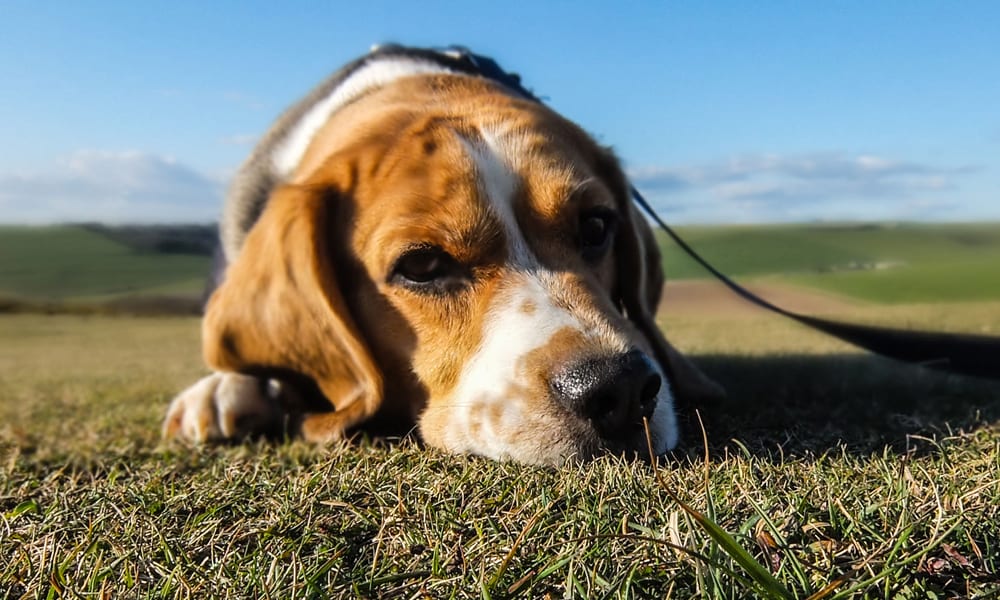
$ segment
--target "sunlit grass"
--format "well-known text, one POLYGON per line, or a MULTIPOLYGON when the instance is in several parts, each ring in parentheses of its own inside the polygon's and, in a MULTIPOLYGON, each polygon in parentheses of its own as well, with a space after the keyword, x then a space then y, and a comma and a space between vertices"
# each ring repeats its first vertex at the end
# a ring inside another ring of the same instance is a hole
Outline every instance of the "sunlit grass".
MULTIPOLYGON (((554 470, 442 454, 409 441, 318 449, 298 443, 191 449, 159 446, 159 423, 171 394, 201 375, 197 319, 142 319, 23 315, 0 317, 0 591, 10 597, 358 597, 668 597, 741 598, 773 595, 882 598, 983 597, 1000 590, 1000 386, 932 373, 869 358, 770 318, 665 319, 666 330, 678 344, 703 356, 701 363, 730 389, 729 400, 699 409, 707 429, 708 462, 692 407, 686 407, 685 447, 656 467, 615 457, 554 470)), ((936 319, 929 309, 914 309, 921 319, 936 319)), ((973 321, 989 313, 969 310, 973 321)))

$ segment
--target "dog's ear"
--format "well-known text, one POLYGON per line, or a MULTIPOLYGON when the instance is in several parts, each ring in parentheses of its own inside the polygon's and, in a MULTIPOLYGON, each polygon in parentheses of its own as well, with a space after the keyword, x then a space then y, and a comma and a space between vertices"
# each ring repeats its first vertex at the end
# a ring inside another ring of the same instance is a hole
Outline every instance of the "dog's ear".
POLYGON ((338 438, 348 429, 373 415, 382 401, 382 378, 340 292, 331 240, 337 237, 331 217, 334 205, 331 192, 286 184, 273 191, 260 218, 249 233, 238 257, 228 268, 224 280, 209 301, 203 323, 203 352, 208 365, 218 370, 251 373, 286 370, 311 377, 336 410, 318 419, 307 419, 302 423, 304 437, 318 442, 338 438))
POLYGON ((710 379, 666 340, 655 319, 664 283, 660 251, 655 237, 649 225, 631 200, 630 189, 626 180, 613 156, 608 156, 609 164, 605 171, 616 196, 622 221, 616 242, 617 272, 616 296, 626 315, 642 332, 653 347, 657 359, 666 370, 675 396, 690 406, 708 400, 724 397, 725 393, 722 387, 710 379))

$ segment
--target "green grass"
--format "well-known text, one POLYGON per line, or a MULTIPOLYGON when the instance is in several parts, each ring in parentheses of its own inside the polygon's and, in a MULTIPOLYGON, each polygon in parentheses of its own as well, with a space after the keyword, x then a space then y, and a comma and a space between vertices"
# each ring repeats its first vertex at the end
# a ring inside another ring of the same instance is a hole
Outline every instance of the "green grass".
POLYGON ((0 295, 47 300, 89 299, 141 294, 198 295, 204 287, 210 261, 207 256, 145 252, 139 252, 104 235, 80 226, 22 227, 3 225, 0 229, 0 295))
MULTIPOLYGON (((818 289, 879 303, 893 303, 1000 299, 1000 224, 812 225, 683 227, 678 231, 700 252, 724 272, 743 281, 773 282, 818 289)), ((211 231, 206 228, 131 228, 103 229, 83 226, 31 227, 1 226, 0 231, 0 297, 72 302, 102 300, 136 295, 198 297, 204 286, 210 260, 205 251, 211 231), (201 254, 175 254, 166 248, 196 250, 201 254)), ((708 274, 662 236, 665 269, 670 279, 707 278, 708 274)))
POLYGON ((815 288, 872 301, 887 303, 901 303, 927 301, 958 302, 972 300, 991 300, 1000 299, 1000 255, 989 255, 980 257, 968 257, 958 261, 929 261, 916 266, 902 266, 884 271, 832 273, 828 274, 790 275, 783 279, 801 286, 815 288))
MULTIPOLYGON (((880 225, 837 226, 833 225, 732 226, 679 228, 680 234, 703 256, 726 274, 741 279, 763 279, 825 290, 870 301, 887 303, 1000 299, 1000 224, 903 224, 898 226, 880 225)), ((666 273, 673 279, 708 278, 708 274, 661 235, 666 273)))
MULTIPOLYGON (((482 598, 747 598, 783 588, 801 598, 832 584, 835 597, 900 598, 989 597, 1000 589, 1000 385, 905 367, 852 352, 840 344, 768 316, 668 317, 663 326, 677 345, 701 355, 702 365, 729 388, 730 398, 699 408, 708 431, 709 461, 705 463, 693 407, 684 407, 685 447, 656 468, 614 457, 553 470, 442 454, 408 441, 319 449, 296 443, 272 446, 252 444, 194 449, 159 445, 158 426, 171 395, 201 374, 197 320, 13 315, 0 317, 0 596, 19 598, 75 597, 482 598), (757 582, 725 547, 726 536, 742 547, 779 587, 757 582), (726 535, 699 525, 698 516, 710 518, 726 535)), ((907 320, 909 311, 935 324, 1000 327, 1000 305, 994 303, 954 312, 945 305, 893 309, 887 320, 907 320)))
MULTIPOLYGON (((159 424, 171 396, 202 375, 196 318, 0 315, 0 597, 478 597, 724 598, 809 596, 882 598, 993 597, 1000 587, 1000 385, 891 364, 772 316, 742 314, 670 315, 662 322, 667 335, 729 389, 728 400, 683 409, 685 447, 655 468, 614 457, 553 470, 441 454, 409 440, 318 449, 300 443, 193 448, 160 445, 159 424), (695 407, 706 423, 709 460, 703 458, 695 407)), ((1000 332, 1000 225, 895 226, 785 226, 686 228, 681 233, 720 268, 742 279, 819 288, 874 302, 850 307, 850 318, 867 322, 979 333, 1000 332), (889 269, 857 269, 881 263, 889 269)), ((197 297, 202 288, 209 258, 157 251, 159 240, 140 228, 113 232, 69 226, 38 228, 0 227, 0 296, 79 302, 165 296, 197 297)), ((665 259, 671 278, 705 277, 668 244, 665 259)))

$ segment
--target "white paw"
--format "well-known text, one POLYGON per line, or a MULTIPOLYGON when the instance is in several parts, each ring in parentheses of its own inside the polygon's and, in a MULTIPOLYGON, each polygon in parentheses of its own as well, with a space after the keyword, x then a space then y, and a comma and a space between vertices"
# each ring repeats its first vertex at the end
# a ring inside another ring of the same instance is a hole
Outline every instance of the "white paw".
POLYGON ((240 439, 254 434, 274 431, 282 422, 283 414, 278 401, 282 385, 275 380, 269 380, 265 383, 256 377, 229 373, 215 373, 203 378, 176 396, 169 407, 163 426, 164 438, 178 438, 198 443, 213 441, 240 439))

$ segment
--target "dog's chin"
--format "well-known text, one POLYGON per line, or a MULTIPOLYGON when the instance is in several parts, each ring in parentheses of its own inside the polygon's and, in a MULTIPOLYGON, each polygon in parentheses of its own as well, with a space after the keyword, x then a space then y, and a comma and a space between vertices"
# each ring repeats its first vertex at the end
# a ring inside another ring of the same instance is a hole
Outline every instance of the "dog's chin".
POLYGON ((679 436, 676 418, 671 403, 665 402, 662 409, 657 409, 645 424, 637 424, 635 428, 619 440, 611 440, 599 437, 593 428, 580 423, 566 431, 553 435, 543 444, 511 449, 502 456, 491 457, 542 466, 558 467, 566 465, 580 465, 605 456, 621 456, 631 460, 651 461, 653 457, 662 456, 677 447, 679 436))
POLYGON ((545 466, 554 466, 586 462, 604 455, 614 454, 644 459, 665 454, 677 446, 679 435, 670 387, 664 383, 657 394, 656 405, 651 416, 612 436, 602 436, 593 422, 569 411, 554 397, 528 405, 523 397, 488 398, 478 403, 431 402, 418 421, 419 434, 428 445, 451 453, 476 455, 495 460, 545 466), (518 410, 526 406, 532 410, 518 410))
MULTIPOLYGON (((621 457, 630 461, 652 462, 649 450, 650 446, 644 433, 622 441, 596 440, 585 443, 581 443, 574 447, 568 447, 558 452, 543 456, 522 457, 510 456, 511 460, 524 463, 550 467, 581 466, 604 457, 621 457)), ((674 448, 670 447, 658 451, 655 447, 653 457, 661 456, 674 448)))

